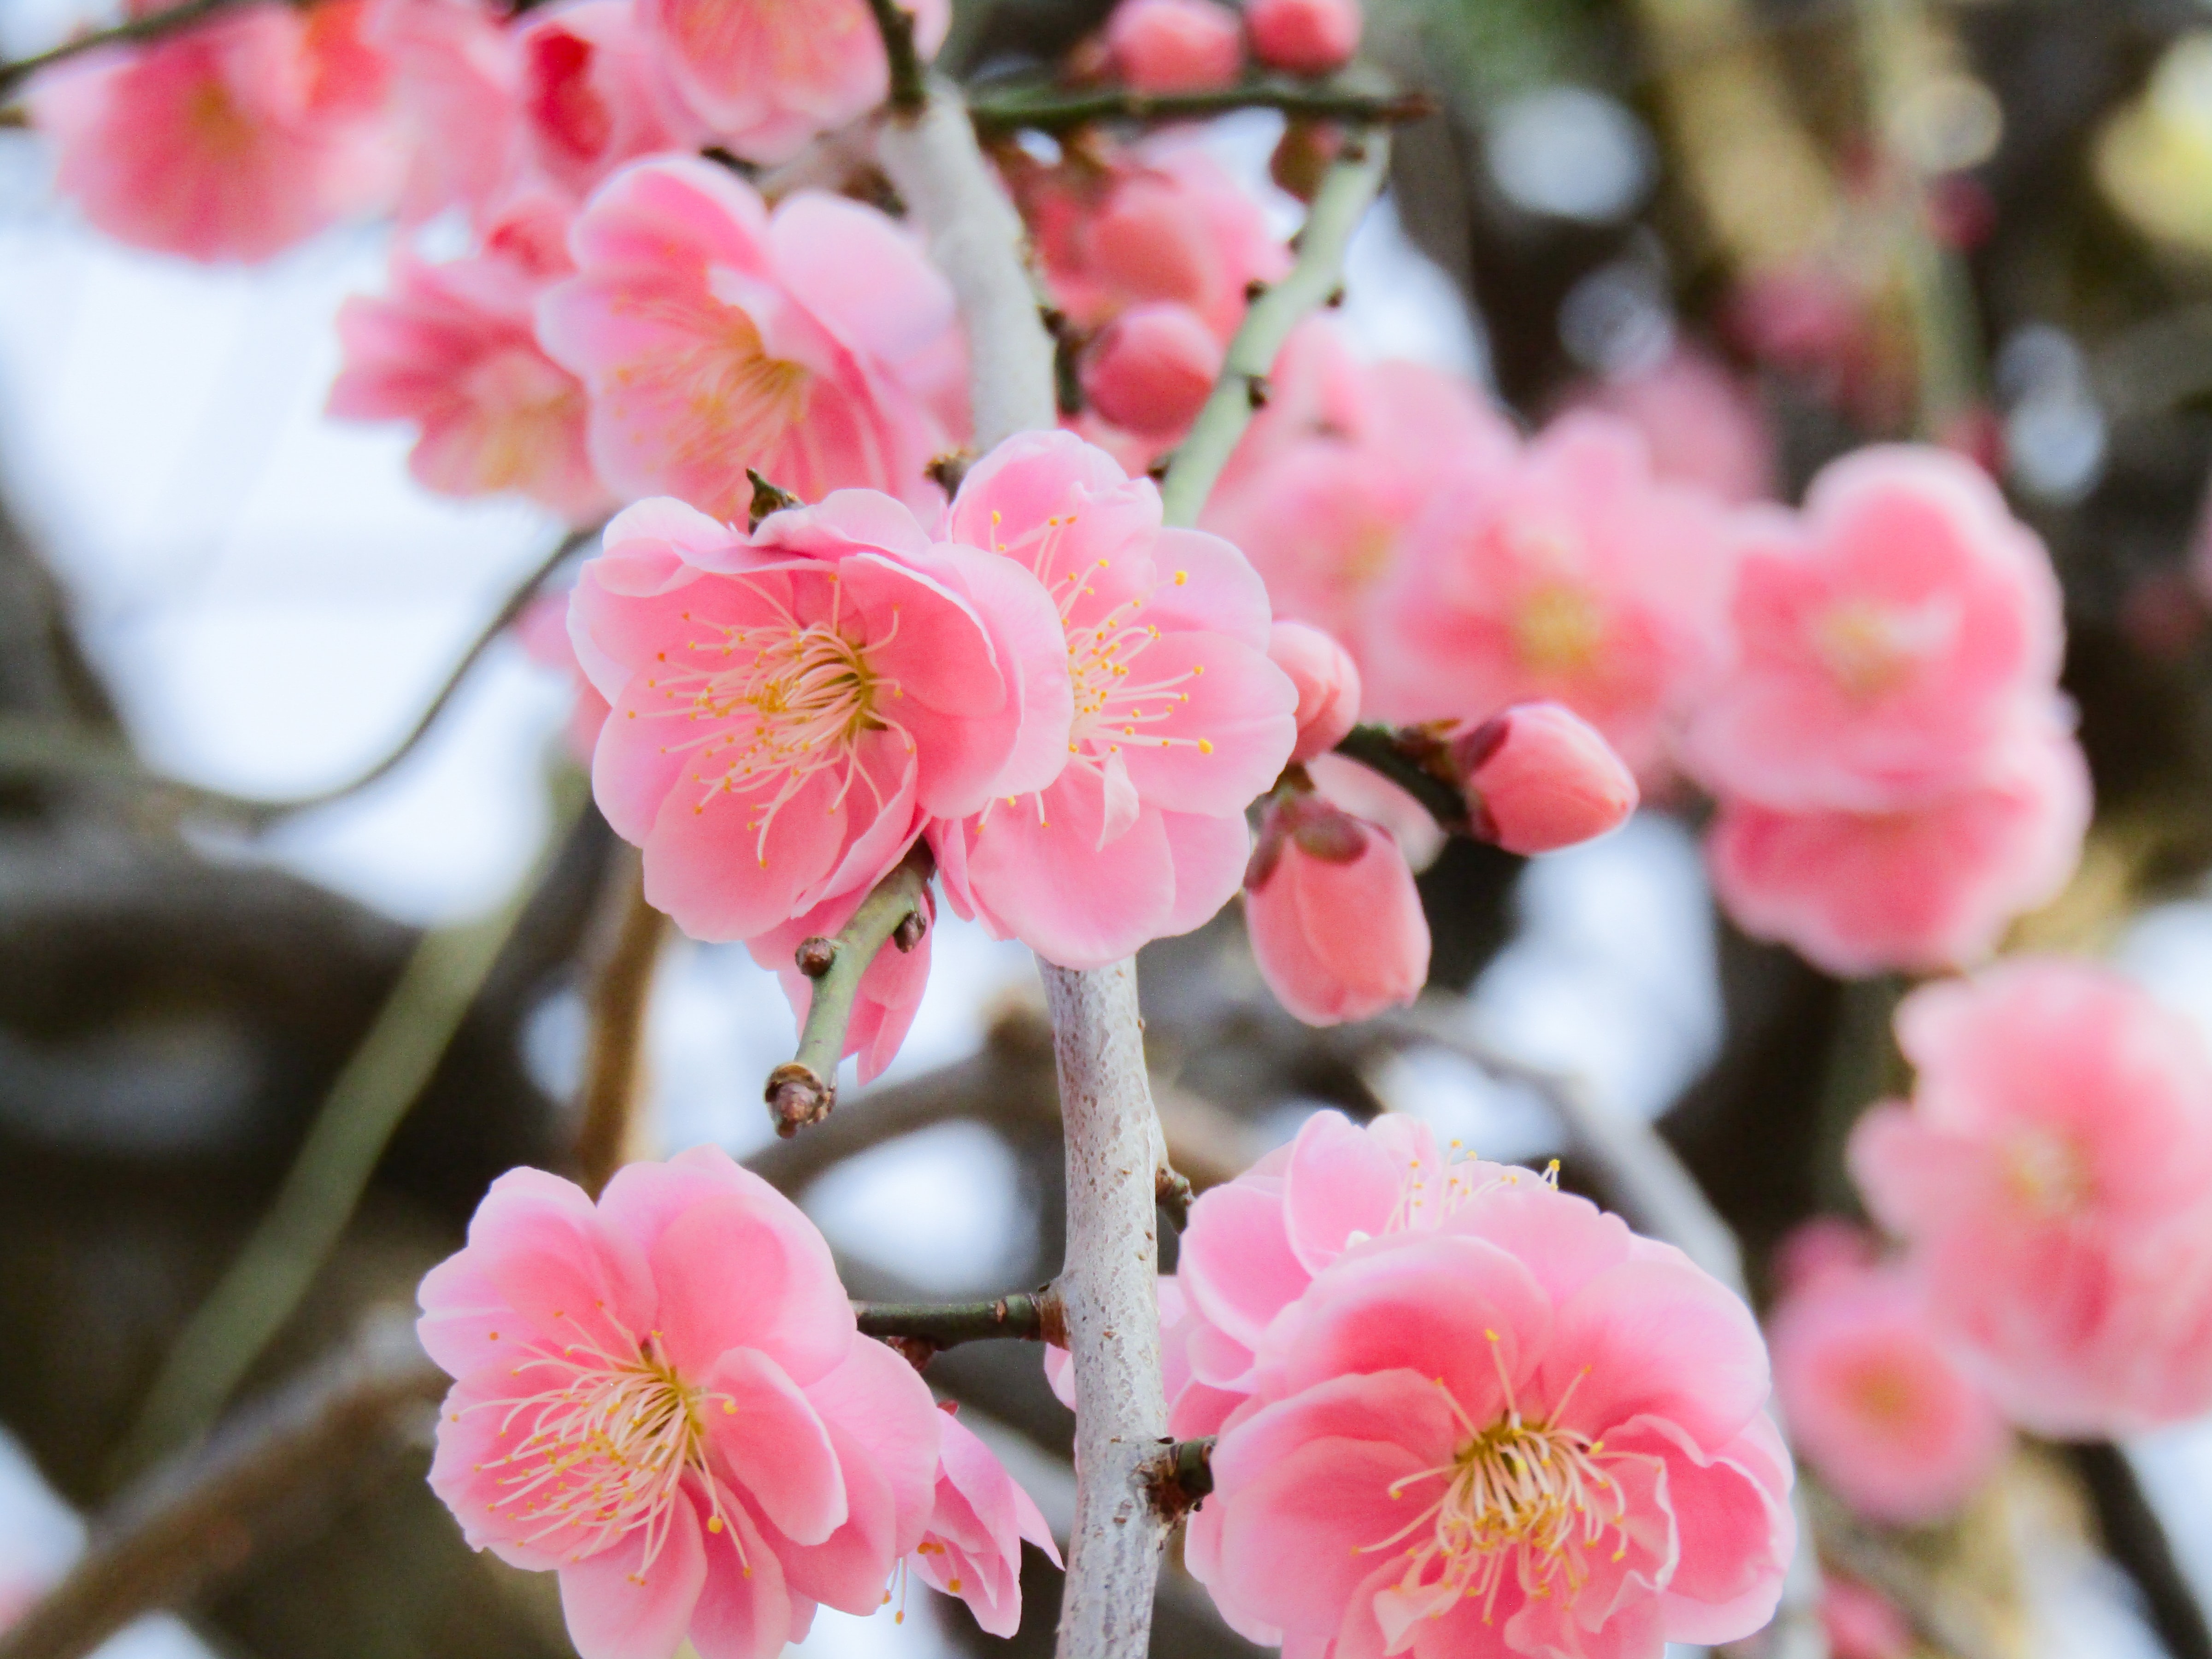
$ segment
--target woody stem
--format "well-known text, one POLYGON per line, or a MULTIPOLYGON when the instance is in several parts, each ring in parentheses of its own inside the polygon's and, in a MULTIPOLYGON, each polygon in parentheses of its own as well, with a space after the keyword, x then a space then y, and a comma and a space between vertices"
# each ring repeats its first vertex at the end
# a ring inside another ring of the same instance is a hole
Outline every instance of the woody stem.
POLYGON ((1436 106, 1425 94, 1263 76, 1224 88, 1182 94, 1146 94, 1119 88, 1071 94, 1054 85, 1018 88, 995 88, 972 100, 969 113, 977 128, 988 137, 1027 130, 1056 133, 1102 120, 1166 123, 1246 109, 1273 109, 1297 119, 1346 121, 1366 126, 1410 122, 1431 114, 1436 106))
POLYGON ((1444 746, 1437 737, 1419 727, 1393 728, 1374 724, 1358 725, 1335 745, 1335 752, 1360 763, 1413 796, 1440 828, 1450 833, 1467 835, 1471 829, 1466 798, 1443 771, 1444 746))
POLYGON ((1051 1341, 1066 1338, 1058 1293, 1048 1288, 1039 1292, 1012 1294, 985 1301, 945 1304, 855 1303, 854 1310, 860 1330, 863 1335, 898 1340, 939 1351, 973 1341, 996 1339, 1051 1341))

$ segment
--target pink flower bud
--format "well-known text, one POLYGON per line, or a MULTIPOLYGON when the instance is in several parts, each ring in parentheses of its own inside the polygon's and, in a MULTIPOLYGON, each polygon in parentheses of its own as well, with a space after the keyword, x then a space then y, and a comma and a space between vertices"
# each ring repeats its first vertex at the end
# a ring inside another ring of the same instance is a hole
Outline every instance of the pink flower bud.
POLYGON ((1255 57, 1268 66, 1304 75, 1322 75, 1340 67, 1353 55, 1360 38, 1363 19, 1359 0, 1253 0, 1245 12, 1255 57))
POLYGON ((1362 1018, 1414 1000, 1426 978, 1431 941, 1406 857, 1387 831, 1345 813, 1316 795, 1304 794, 1270 803, 1262 822, 1258 847, 1245 878, 1248 929, 1261 975, 1285 1009, 1309 1024, 1325 1025, 1362 1018))
POLYGON ((1635 810, 1640 795, 1632 774, 1595 729, 1562 705, 1542 702, 1518 704, 1453 739, 1452 757, 1467 789, 1470 812, 1477 834, 1510 852, 1529 854, 1555 850, 1595 838, 1615 828, 1635 810))
POLYGON ((1226 85, 1236 78, 1242 64, 1243 44, 1238 23, 1233 13, 1209 0, 1123 0, 1107 23, 1106 41, 1110 56, 1126 84, 1137 92, 1168 94, 1205 90, 1226 85))
POLYGON ((1164 301, 1134 307, 1109 325, 1087 351, 1081 374, 1085 397, 1099 415, 1113 424, 1145 437, 1170 440, 1185 431, 1206 402, 1221 370, 1224 353, 1221 344, 1190 307, 1164 301))
POLYGON ((1358 720, 1361 682, 1358 667, 1347 651, 1325 631, 1302 623, 1278 621, 1272 624, 1268 647, 1269 658, 1290 678, 1297 692, 1297 739, 1291 756, 1292 762, 1304 762, 1332 750, 1358 720))

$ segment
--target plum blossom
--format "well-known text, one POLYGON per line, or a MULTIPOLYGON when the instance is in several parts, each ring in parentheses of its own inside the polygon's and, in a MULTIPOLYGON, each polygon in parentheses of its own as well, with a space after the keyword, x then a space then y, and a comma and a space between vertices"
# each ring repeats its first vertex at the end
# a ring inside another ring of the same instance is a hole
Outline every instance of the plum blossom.
POLYGON ((1298 696, 1295 715, 1298 736, 1291 759, 1303 763, 1330 750, 1349 732, 1358 720, 1361 684, 1357 665, 1343 647, 1322 630, 1296 622, 1276 622, 1270 629, 1268 649, 1270 659, 1290 677, 1298 696))
POLYGON ((1714 668, 1720 650, 1719 614, 1728 573, 1726 513, 1710 495, 1656 479, 1635 429, 1610 417, 1580 410, 1559 418, 1499 472, 1463 469, 1438 492, 1407 538, 1395 571, 1370 617, 1362 665, 1371 711, 1393 720, 1484 718, 1514 702, 1542 699, 1564 704, 1595 726, 1641 778, 1662 772, 1674 724, 1714 668))
POLYGON ((1021 1544, 1035 1544, 1058 1568, 1061 1558, 1038 1507, 982 1442, 957 1420, 951 1402, 945 1403, 933 1507, 921 1540, 908 1559, 913 1571, 933 1588, 965 1601, 982 1631, 1009 1638, 1019 1627, 1021 1544))
POLYGON ((1400 786, 1364 763, 1339 754, 1323 752, 1303 762, 1317 793, 1343 810, 1388 830, 1413 870, 1418 873, 1434 865, 1449 839, 1426 807, 1400 786))
POLYGON ((1246 23, 1255 57, 1266 65, 1304 75, 1322 75, 1342 66, 1358 49, 1363 26, 1361 0, 1254 0, 1246 9, 1246 23))
POLYGON ((1934 983, 1911 994, 1897 1012, 1897 1040, 1917 1073, 1912 1102, 1878 1106, 1856 1126, 1849 1150, 1851 1171, 1876 1218, 1904 1241, 1927 1286, 1931 1315, 2013 1419, 2048 1436, 2117 1437, 2198 1413, 2212 1405, 2212 1060, 2195 1030, 2118 974, 2083 961, 2019 957, 1969 980, 1934 983))
POLYGON ((1000 793, 1044 787, 1065 762, 1071 706, 1060 617, 1046 589, 1011 562, 929 539, 903 506, 876 492, 853 490, 769 517, 748 537, 675 501, 657 499, 627 509, 606 530, 604 552, 584 566, 572 602, 570 629, 586 673, 612 708, 594 753, 594 794, 613 829, 643 848, 646 896, 696 938, 752 939, 837 897, 866 890, 896 862, 933 819, 971 814, 1000 793))
POLYGON ((1908 1266, 1894 1263, 1834 1267, 1813 1273, 1780 1299, 1768 1322, 1777 1391, 1799 1451, 1838 1497, 1860 1514, 1885 1524, 1918 1525, 1940 1520, 1954 1512, 1999 1468, 2009 1444, 2004 1421, 1986 1391, 1954 1360, 1928 1313, 1921 1285, 1908 1266))
POLYGON ((1256 416, 1204 511, 1200 524, 1244 549, 1267 582, 1275 614, 1322 628, 1344 642, 1365 667, 1370 609, 1397 564, 1406 533, 1428 502, 1455 478, 1493 476, 1509 462, 1516 447, 1511 428, 1468 383, 1424 366, 1399 361, 1365 366, 1355 360, 1325 318, 1301 324, 1277 358, 1267 406, 1256 416))
POLYGON ((1672 1248, 1637 1237, 1616 1218, 1532 1177, 1474 1194, 1440 1231, 1409 1230, 1351 1241, 1258 1339, 1252 1395, 1224 1423, 1212 1458, 1215 1492, 1191 1522, 1186 1559, 1231 1625, 1249 1638, 1306 1654, 1521 1655, 1657 1659, 1664 1642, 1720 1643, 1751 1633, 1771 1618, 1795 1544, 1789 1460, 1769 1416, 1767 1359, 1750 1313, 1734 1295, 1672 1248))
POLYGON ((1831 1571, 1825 1573, 1819 1610, 1833 1659, 1911 1659, 1915 1647, 1911 1623, 1892 1601, 1864 1582, 1831 1571))
POLYGON ((1784 941, 1814 964, 1843 976, 1972 964, 1994 950, 2010 921, 2057 897, 2076 868, 2093 804, 2087 766, 2073 738, 2055 726, 2028 723, 1984 766, 1979 781, 1924 805, 1883 813, 1821 809, 1792 813, 1741 799, 1723 799, 1708 838, 1707 856, 1716 890, 1737 924, 1756 937, 1784 941))
POLYGON ((943 1419, 913 1368, 882 1344, 860 1335, 824 1240, 794 1206, 717 1149, 702 1146, 665 1163, 633 1164, 617 1173, 596 1204, 573 1184, 536 1170, 514 1170, 494 1183, 471 1221, 466 1247, 428 1274, 420 1291, 423 1349, 456 1380, 441 1410, 430 1484, 459 1519, 468 1542, 525 1570, 556 1571, 569 1632, 583 1659, 665 1659, 687 1638, 704 1659, 767 1659, 805 1630, 817 1603, 860 1614, 874 1609, 894 1564, 920 1544, 930 1516, 943 1419))
POLYGON ((1075 969, 1112 963, 1152 939, 1186 932, 1208 920, 1237 890, 1250 848, 1244 808, 1274 783, 1295 742, 1296 688, 1267 655, 1270 616, 1259 578, 1232 545, 1200 532, 1162 527, 1158 494, 1149 480, 1128 478, 1111 457, 1066 432, 1021 434, 1002 444, 969 473, 949 514, 950 538, 1030 572, 1052 596, 1065 636, 1060 656, 1073 687, 1074 716, 1058 775, 1044 785, 1003 786, 988 808, 930 829, 948 899, 961 915, 980 916, 995 936, 1018 938, 1051 962, 1075 969))
POLYGON ((1643 434, 1658 476, 1704 488, 1729 504, 1750 502, 1772 495, 1776 464, 1771 434, 1751 392, 1721 362, 1694 348, 1680 346, 1657 362, 1636 373, 1599 382, 1577 396, 1575 406, 1598 410, 1632 422, 1643 434))
POLYGON ((513 180, 520 149, 519 65, 513 37, 480 0, 373 0, 363 33, 392 63, 395 112, 404 131, 410 165, 398 208, 403 222, 419 223, 458 202, 477 218, 490 210, 513 180))
POLYGON ((1133 90, 1148 94, 1202 91, 1224 86, 1236 79, 1243 59, 1243 34, 1234 12, 1209 0, 1120 0, 1106 27, 1106 46, 1116 71, 1133 90))
POLYGON ((625 495, 669 494, 725 520, 743 518, 750 499, 748 467, 806 501, 846 487, 882 489, 921 507, 942 501, 923 469, 964 434, 964 354, 950 288, 899 227, 872 208, 814 191, 795 192, 769 214, 756 191, 726 169, 694 157, 637 162, 607 181, 577 217, 570 239, 579 270, 541 301, 538 327, 546 350, 589 387, 591 450, 602 477, 625 495))
POLYGON ((1247 926, 1255 961, 1270 989, 1286 1009, 1307 1024, 1326 1025, 1369 1018, 1388 1007, 1412 1004, 1427 979, 1431 945, 1429 928, 1407 861, 1388 830, 1346 813, 1309 789, 1286 785, 1267 805, 1244 884, 1247 926))
POLYGON ((616 505, 592 467, 586 446, 586 398, 581 384, 540 349, 532 323, 537 298, 566 264, 546 269, 547 251, 558 249, 564 214, 541 198, 523 202, 489 229, 483 250, 468 258, 433 264, 403 249, 394 254, 391 296, 348 298, 337 317, 345 363, 329 396, 328 413, 345 418, 411 420, 421 431, 409 463, 416 479, 430 489, 459 496, 518 490, 577 523, 597 520, 616 505))
POLYGON ((516 639, 533 662, 562 673, 573 689, 574 702, 563 734, 570 753, 582 766, 590 767, 599 736, 610 710, 609 704, 584 673, 568 629, 568 593, 545 593, 532 603, 514 624, 516 639))
POLYGON ((1192 308, 1177 301, 1156 301, 1133 307, 1110 323, 1085 351, 1080 374, 1086 402, 1107 422, 1141 438, 1170 441, 1188 428, 1210 396, 1224 361, 1223 346, 1192 308))
POLYGON ((307 10, 274 3, 244 7, 148 46, 104 48, 40 75, 30 90, 33 122, 58 145, 58 185, 100 230, 131 245, 207 262, 255 262, 266 259, 344 218, 387 207, 398 191, 405 159, 388 111, 389 64, 362 38, 367 0, 335 0, 307 10))
MULTIPOLYGON (((637 10, 688 104, 727 148, 747 161, 769 165, 787 159, 815 136, 862 116, 883 101, 888 91, 888 66, 880 35, 865 0, 637 0, 637 10)), ((925 58, 933 55, 951 24, 950 0, 916 0, 912 6, 916 47, 925 58)))
POLYGON ((1534 702, 1516 705, 1453 738, 1449 750, 1454 768, 1463 779, 1475 834, 1510 852, 1533 855, 1592 840, 1619 827, 1635 810, 1640 798, 1634 776, 1595 728, 1559 703, 1534 702))
MULTIPOLYGON (((878 951, 868 964, 854 994, 842 1055, 858 1055, 858 1080, 864 1085, 881 1074, 896 1055, 919 1010, 929 973, 934 905, 932 891, 925 886, 920 897, 924 925, 919 939, 909 947, 896 942, 878 951)), ((774 971, 802 1030, 817 983, 797 967, 795 953, 806 939, 833 936, 848 922, 866 896, 867 889, 859 888, 823 902, 811 911, 745 942, 756 963, 774 971)))
POLYGON ((538 175, 579 200, 624 161, 659 152, 697 147, 706 131, 678 97, 651 38, 641 29, 630 0, 572 0, 531 15, 513 36, 520 70, 517 102, 524 155, 538 175))
POLYGON ((2010 515, 1993 483, 1971 463, 1933 448, 1890 445, 1857 451, 1831 465, 1812 483, 1802 515, 1768 514, 1750 519, 1730 610, 1735 660, 1703 699, 1685 740, 1691 768, 1715 792, 1786 811, 1886 811, 1918 805, 1975 781, 2028 710, 2040 714, 2056 682, 2063 635, 2058 586, 2039 542, 2010 515))

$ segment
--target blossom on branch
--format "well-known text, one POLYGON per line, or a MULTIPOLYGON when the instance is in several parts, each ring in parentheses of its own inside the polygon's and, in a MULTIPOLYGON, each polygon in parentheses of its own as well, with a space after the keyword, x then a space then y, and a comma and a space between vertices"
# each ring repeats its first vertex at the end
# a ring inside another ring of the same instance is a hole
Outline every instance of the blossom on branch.
POLYGON ((1285 786, 1265 806, 1255 850, 1244 878, 1246 921, 1255 958, 1268 987, 1285 1008, 1307 1024, 1327 1025, 1369 1018, 1391 1006, 1411 1005, 1427 979, 1431 936, 1408 863, 1389 830, 1346 813, 1311 790, 1285 786))
POLYGON ((1358 719, 1361 684, 1357 664, 1340 643, 1319 629, 1298 623, 1278 621, 1271 627, 1268 646, 1269 658, 1290 677, 1298 696, 1295 715, 1298 736, 1291 759, 1304 763, 1330 750, 1349 732, 1358 719))
POLYGON ((1455 769, 1464 780, 1470 818, 1477 836, 1513 853, 1531 855, 1577 845, 1616 830, 1635 811, 1640 797, 1635 777, 1594 727, 1557 702, 1517 703, 1454 738, 1449 750, 1455 769))
POLYGON ((965 1601, 982 1631, 1004 1638, 1014 1636, 1021 1620, 1021 1543, 1033 1543, 1057 1567, 1062 1564, 1056 1545, 1036 1505, 983 1443, 959 1422, 950 1402, 945 1402, 934 1504, 925 1534, 908 1559, 911 1571, 933 1588, 965 1601))
POLYGON ((872 208, 811 191, 793 194, 770 213, 750 185, 708 161, 683 157, 639 162, 607 180, 578 216, 570 238, 579 271, 549 292, 538 313, 540 338, 551 356, 582 378, 591 394, 591 449, 602 477, 629 496, 669 494, 720 519, 743 519, 750 501, 750 467, 805 501, 849 487, 880 489, 921 507, 943 499, 923 470, 965 432, 964 352, 949 287, 902 228, 872 208))
POLYGON ((520 65, 513 35, 481 0, 372 0, 364 33, 370 43, 390 58, 395 112, 403 131, 410 166, 398 208, 403 223, 420 223, 459 203, 477 221, 489 212, 514 182, 520 142, 520 65))
POLYGON ((1115 69, 1129 88, 1141 94, 1172 94, 1205 91, 1228 85, 1237 78, 1243 57, 1243 33, 1235 12, 1212 0, 1120 0, 1108 22, 1104 40, 1115 69))
POLYGON ((1246 9, 1246 23, 1255 57, 1266 65, 1302 75, 1324 75, 1341 67, 1357 52, 1364 22, 1360 0, 1254 0, 1246 9))
POLYGON ((623 163, 656 153, 694 149, 705 138, 705 127, 683 104, 652 39, 641 28, 630 0, 575 0, 532 14, 514 36, 520 65, 518 109, 524 155, 533 172, 579 200, 623 163))
POLYGON ((666 1659, 687 1639, 702 1659, 767 1659, 805 1632, 817 1602, 858 1614, 874 1610, 895 1563, 920 1545, 931 1515, 943 1419, 914 1369, 883 1344, 860 1335, 824 1240, 791 1203, 717 1149, 701 1147, 666 1163, 635 1164, 617 1172, 596 1205, 572 1183, 534 1170, 514 1170, 495 1182, 471 1221, 467 1246, 423 1279, 418 1332, 426 1352, 456 1381, 441 1409, 430 1480, 474 1546, 526 1570, 557 1571, 568 1630, 582 1659, 666 1659))

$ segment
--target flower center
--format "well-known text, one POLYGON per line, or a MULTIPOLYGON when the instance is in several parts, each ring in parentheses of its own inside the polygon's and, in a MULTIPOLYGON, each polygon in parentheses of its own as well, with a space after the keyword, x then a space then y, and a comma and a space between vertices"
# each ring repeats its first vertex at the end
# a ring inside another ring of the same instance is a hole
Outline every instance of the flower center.
POLYGON ((1516 653, 1525 665, 1540 675, 1565 676, 1581 672, 1593 664, 1603 642, 1605 629, 1601 611, 1590 592, 1579 584, 1547 580, 1523 598, 1513 614, 1512 629, 1516 653))
POLYGON ((2064 1218, 2086 1208, 2094 1196, 2091 1172, 2079 1148, 2065 1137, 2045 1130, 2029 1128, 2012 1137, 2002 1158, 2005 1184, 2014 1197, 2039 1219, 2064 1218))
POLYGON ((772 599, 775 619, 754 626, 700 623, 688 611, 682 619, 705 628, 713 637, 686 641, 694 665, 676 669, 647 682, 676 705, 661 712, 704 724, 710 729, 688 742, 664 745, 663 752, 686 747, 698 750, 692 781, 702 787, 696 813, 723 794, 744 798, 751 813, 747 830, 757 833, 757 856, 766 867, 768 830, 776 814, 820 772, 843 770, 827 811, 837 811, 858 779, 882 808, 882 793, 861 762, 857 744, 869 732, 896 731, 911 750, 913 739, 885 710, 884 702, 903 696, 900 683, 877 672, 869 654, 897 636, 899 611, 894 607, 892 629, 879 640, 856 642, 842 631, 835 605, 830 620, 803 624, 772 599))
POLYGON ((719 1485, 707 1472, 702 1412, 714 1404, 733 1413, 732 1400, 687 1384, 665 1358, 656 1331, 612 1353, 591 1340, 533 1350, 513 1374, 545 1383, 540 1391, 515 1399, 483 1402, 467 1410, 501 1410, 501 1455, 476 1466, 479 1473, 493 1472, 502 1493, 488 1506, 517 1527, 519 1542, 548 1545, 575 1559, 599 1552, 637 1528, 647 1528, 642 1559, 635 1577, 641 1583, 665 1542, 672 1509, 687 1474, 701 1476, 710 1501, 709 1532, 726 1529, 719 1485))
POLYGON ((1942 646, 1951 629, 1951 617, 1942 606, 1925 606, 1910 611, 1862 600, 1850 600, 1829 609, 1814 624, 1812 646, 1838 686, 1854 702, 1869 702, 1898 691, 1913 678, 1922 659, 1942 646))

